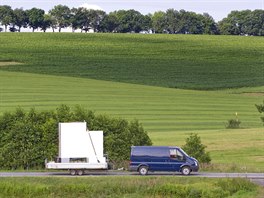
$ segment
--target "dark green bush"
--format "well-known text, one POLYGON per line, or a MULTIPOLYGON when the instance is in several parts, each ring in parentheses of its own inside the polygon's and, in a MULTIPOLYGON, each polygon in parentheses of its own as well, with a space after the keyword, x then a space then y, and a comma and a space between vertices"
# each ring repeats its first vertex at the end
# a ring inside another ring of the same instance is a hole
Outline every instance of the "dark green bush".
POLYGON ((264 126, 264 102, 263 100, 263 104, 257 105, 256 103, 255 105, 259 113, 261 113, 262 116, 260 118, 262 121, 264 126))
POLYGON ((68 106, 62 105, 53 111, 39 112, 32 108, 29 112, 25 112, 23 109, 19 108, 13 113, 4 113, 0 118, 0 169, 16 169, 21 168, 25 169, 34 168, 43 168, 45 159, 52 159, 58 155, 58 122, 65 122, 86 121, 88 126, 89 130, 104 130, 104 152, 108 154, 109 158, 115 161, 129 160, 130 150, 131 145, 152 145, 151 141, 142 125, 136 120, 130 122, 120 118, 112 118, 106 115, 98 115, 77 105, 73 110, 68 106))
POLYGON ((228 120, 228 122, 226 128, 229 129, 236 129, 240 128, 241 121, 240 121, 237 119, 232 119, 228 120))
POLYGON ((185 152, 189 155, 195 158, 201 163, 210 163, 211 159, 211 158, 208 152, 205 152, 205 150, 206 146, 201 143, 201 138, 196 134, 191 134, 186 140, 186 144, 182 147, 185 152))

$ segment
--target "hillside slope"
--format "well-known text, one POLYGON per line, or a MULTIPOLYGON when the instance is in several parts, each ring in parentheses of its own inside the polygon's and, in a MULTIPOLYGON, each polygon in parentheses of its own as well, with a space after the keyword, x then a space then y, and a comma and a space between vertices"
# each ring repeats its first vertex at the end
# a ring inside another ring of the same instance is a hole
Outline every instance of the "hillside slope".
POLYGON ((23 65, 9 66, 0 68, 2 70, 15 71, 87 78, 102 80, 140 84, 174 88, 201 89, 211 89, 260 86, 264 86, 264 37, 258 37, 185 35, 151 35, 129 34, 87 34, 55 33, 23 33, 17 34, 5 33, 1 33, 0 40, 0 61, 13 61, 25 63, 23 65))
POLYGON ((222 91, 200 91, 173 89, 157 87, 94 80, 88 79, 32 74, 10 72, 0 71, 0 114, 6 111, 12 111, 19 107, 28 109, 34 107, 38 110, 54 109, 61 104, 66 104, 72 106, 79 104, 98 113, 106 113, 115 117, 122 117, 130 120, 137 119, 144 124, 144 127, 150 132, 170 132, 192 130, 217 129, 224 129, 228 119, 235 118, 235 113, 238 112, 238 117, 242 122, 241 126, 245 128, 262 127, 260 116, 254 105, 262 103, 263 96, 254 95, 264 89, 264 87, 250 89, 246 89, 222 91), (253 91, 253 94, 242 94, 244 91, 249 92, 253 91))

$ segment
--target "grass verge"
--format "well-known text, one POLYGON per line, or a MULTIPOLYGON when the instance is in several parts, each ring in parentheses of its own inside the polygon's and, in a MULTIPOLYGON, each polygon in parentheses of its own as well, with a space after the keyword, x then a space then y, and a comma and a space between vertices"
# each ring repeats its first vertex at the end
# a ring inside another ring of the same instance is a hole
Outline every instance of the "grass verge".
POLYGON ((173 177, 125 177, 105 177, 73 178, 54 178, 50 177, 30 178, 2 178, 0 181, 0 196, 3 197, 177 197, 181 198, 186 197, 193 197, 197 198, 202 197, 212 198, 237 197, 251 198, 260 196, 260 187, 247 180, 238 178, 234 179, 193 178, 173 177))

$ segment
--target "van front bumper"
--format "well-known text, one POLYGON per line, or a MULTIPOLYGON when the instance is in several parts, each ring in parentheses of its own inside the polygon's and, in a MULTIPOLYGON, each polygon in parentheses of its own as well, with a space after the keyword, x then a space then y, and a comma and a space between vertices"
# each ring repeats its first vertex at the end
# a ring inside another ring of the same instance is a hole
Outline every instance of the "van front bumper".
POLYGON ((192 173, 193 172, 198 172, 199 168, 199 165, 195 166, 191 166, 192 173))

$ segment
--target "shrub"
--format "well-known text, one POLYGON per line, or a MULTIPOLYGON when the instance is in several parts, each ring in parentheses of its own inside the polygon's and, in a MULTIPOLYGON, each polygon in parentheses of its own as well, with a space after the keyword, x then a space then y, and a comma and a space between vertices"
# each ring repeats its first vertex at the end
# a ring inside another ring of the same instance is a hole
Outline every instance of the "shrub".
POLYGON ((259 113, 261 113, 262 116, 260 118, 262 121, 264 126, 264 102, 263 100, 263 104, 257 105, 256 103, 255 105, 259 113))
POLYGON ((16 169, 21 168, 26 169, 39 167, 43 168, 45 159, 52 159, 58 155, 58 122, 65 122, 86 121, 90 130, 104 130, 104 151, 108 154, 109 158, 115 161, 129 160, 130 150, 131 145, 152 145, 151 141, 142 125, 136 120, 130 122, 120 118, 112 118, 106 115, 95 115, 95 113, 78 106, 73 110, 68 105, 61 105, 56 110, 44 112, 38 112, 33 108, 29 112, 25 112, 23 109, 19 108, 13 113, 4 113, 0 118, 0 169, 16 169))
POLYGON ((208 152, 205 152, 205 150, 206 146, 201 143, 201 138, 196 134, 192 134, 186 139, 186 143, 183 147, 184 150, 190 155, 195 158, 201 163, 210 163, 211 159, 211 158, 208 152))
POLYGON ((228 120, 228 122, 226 128, 229 129, 236 129, 240 128, 241 121, 240 121, 237 119, 232 119, 228 120))

